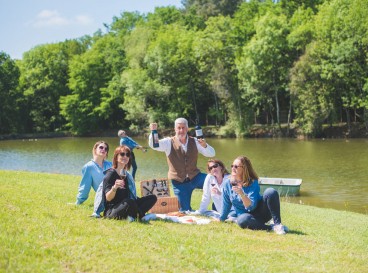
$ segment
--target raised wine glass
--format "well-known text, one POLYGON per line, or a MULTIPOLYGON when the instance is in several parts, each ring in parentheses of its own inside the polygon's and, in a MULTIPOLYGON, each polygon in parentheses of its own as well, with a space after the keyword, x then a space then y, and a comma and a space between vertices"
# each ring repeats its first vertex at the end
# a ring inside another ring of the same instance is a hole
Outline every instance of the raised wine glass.
MULTIPOLYGON (((127 181, 126 178, 127 174, 125 169, 121 169, 120 174, 121 179, 125 181, 127 181)), ((123 188, 125 188, 124 186, 123 188)))

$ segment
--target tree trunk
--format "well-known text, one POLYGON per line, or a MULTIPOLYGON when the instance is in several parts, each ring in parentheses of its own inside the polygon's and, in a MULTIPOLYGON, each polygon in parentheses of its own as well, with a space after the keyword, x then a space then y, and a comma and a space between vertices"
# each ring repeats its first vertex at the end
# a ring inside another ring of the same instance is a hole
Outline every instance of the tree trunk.
POLYGON ((218 118, 220 115, 219 110, 217 97, 215 93, 214 92, 215 105, 216 109, 215 124, 217 128, 218 125, 218 118))
POLYGON ((193 99, 193 102, 196 115, 196 123, 200 124, 198 123, 200 123, 198 110, 197 109, 196 100, 195 91, 193 87, 193 83, 191 81, 190 83, 190 87, 193 99))
POLYGON ((289 106, 288 116, 287 125, 287 136, 290 136, 290 128, 291 118, 292 102, 292 98, 290 95, 289 106))
POLYGON ((280 119, 279 108, 278 93, 279 92, 275 91, 275 98, 276 110, 276 114, 277 122, 280 126, 280 119))
POLYGON ((350 134, 351 130, 351 125, 350 116, 349 109, 347 108, 345 108, 346 114, 346 118, 348 130, 348 134, 350 134))

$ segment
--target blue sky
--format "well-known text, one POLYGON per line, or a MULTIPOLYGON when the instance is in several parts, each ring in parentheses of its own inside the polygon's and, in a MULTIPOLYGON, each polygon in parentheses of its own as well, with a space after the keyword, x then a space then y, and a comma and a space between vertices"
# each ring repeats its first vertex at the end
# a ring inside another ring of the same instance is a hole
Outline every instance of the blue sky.
POLYGON ((84 0, 0 0, 0 50, 8 54, 14 59, 21 59, 23 53, 40 44, 53 43, 92 34, 99 29, 105 30, 103 23, 111 24, 113 16, 119 16, 121 12, 128 11, 137 11, 141 13, 153 12, 156 7, 168 6, 172 5, 181 8, 181 0, 84 0))

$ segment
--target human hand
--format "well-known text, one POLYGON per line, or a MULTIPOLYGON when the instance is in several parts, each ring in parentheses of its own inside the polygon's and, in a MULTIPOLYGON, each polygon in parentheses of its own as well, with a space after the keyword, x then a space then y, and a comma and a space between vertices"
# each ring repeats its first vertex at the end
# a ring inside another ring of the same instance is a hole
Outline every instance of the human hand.
POLYGON ((158 127, 157 123, 152 123, 151 122, 150 127, 151 132, 153 130, 157 130, 157 126, 158 127))
POLYGON ((114 185, 115 189, 121 188, 125 188, 125 181, 122 179, 118 179, 116 180, 114 185))
POLYGON ((217 195, 215 194, 220 195, 221 195, 220 191, 215 187, 212 187, 211 192, 213 195, 217 195))
POLYGON ((204 139, 197 139, 199 144, 204 148, 208 147, 207 146, 206 140, 204 139))
POLYGON ((242 188, 241 185, 238 185, 240 184, 234 181, 232 181, 232 190, 236 193, 240 195, 243 195, 244 193, 242 188))

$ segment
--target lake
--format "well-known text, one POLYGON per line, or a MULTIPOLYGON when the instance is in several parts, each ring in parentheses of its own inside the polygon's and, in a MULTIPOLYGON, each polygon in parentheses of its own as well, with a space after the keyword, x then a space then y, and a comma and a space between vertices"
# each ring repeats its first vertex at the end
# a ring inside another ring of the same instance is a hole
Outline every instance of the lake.
MULTIPOLYGON (((255 169, 260 177, 300 178, 303 180, 300 197, 282 197, 283 201, 356 212, 368 214, 368 139, 336 140, 253 139, 207 139, 208 143, 216 149, 216 158, 221 159, 230 171, 231 162, 239 155, 245 155, 250 158, 255 169)), ((62 138, 23 140, 12 140, 0 141, 0 169, 81 175, 81 168, 92 156, 92 150, 93 144, 102 138, 82 138, 62 138)), ((154 178, 160 178, 167 177, 167 166, 165 154, 148 149, 146 154, 139 150, 135 151, 138 167, 136 181, 154 178)), ((110 144, 109 160, 112 160, 112 152, 119 142, 119 137, 110 138, 106 137, 102 139, 110 144)), ((198 164, 200 170, 205 171, 207 159, 200 154, 198 164)), ((147 140, 142 138, 134 139, 143 146, 147 146, 147 140)))

